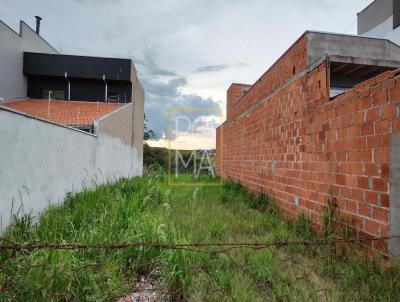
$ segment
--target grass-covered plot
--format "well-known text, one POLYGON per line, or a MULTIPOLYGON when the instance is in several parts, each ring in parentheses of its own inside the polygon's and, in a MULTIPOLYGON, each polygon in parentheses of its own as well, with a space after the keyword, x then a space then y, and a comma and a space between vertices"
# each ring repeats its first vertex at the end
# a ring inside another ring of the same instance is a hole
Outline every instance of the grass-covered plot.
MULTIPOLYGON (((135 290, 138 275, 144 275, 165 293, 165 299, 189 301, 400 301, 400 274, 398 269, 382 269, 378 262, 349 256, 351 249, 335 249, 331 246, 289 246, 284 248, 258 249, 237 249, 213 255, 184 250, 174 250, 136 247, 112 250, 102 249, 70 250, 39 249, 30 251, 2 251, 0 255, 0 301, 114 301, 135 290)), ((52 207, 33 224, 29 216, 17 218, 4 235, 13 241, 22 242, 42 241, 56 243, 104 243, 145 242, 180 243, 203 242, 268 242, 276 240, 309 240, 317 238, 306 219, 300 217, 297 222, 291 222, 283 217, 266 196, 254 197, 239 186, 232 184, 209 187, 168 187, 167 176, 147 176, 104 186, 68 197, 61 207, 52 207)))

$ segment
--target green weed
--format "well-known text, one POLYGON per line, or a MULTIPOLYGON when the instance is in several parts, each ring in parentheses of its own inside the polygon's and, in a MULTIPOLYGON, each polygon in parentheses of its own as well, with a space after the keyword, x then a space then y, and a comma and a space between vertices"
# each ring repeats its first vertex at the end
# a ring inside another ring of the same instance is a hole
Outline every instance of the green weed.
MULTIPOLYGON (((384 270, 377 263, 346 255, 335 254, 331 247, 319 246, 290 246, 286 247, 256 250, 250 249, 239 249, 224 253, 211 255, 182 250, 170 250, 151 248, 133 248, 117 250, 65 250, 1 251, 0 256, 0 301, 113 301, 135 290, 137 275, 146 275, 152 280, 157 280, 163 289, 170 292, 169 299, 175 301, 325 301, 324 292, 328 295, 330 301, 398 301, 400 296, 400 273, 398 269, 384 270)), ((268 242, 274 240, 307 240, 320 238, 312 230, 311 223, 305 216, 301 216, 294 222, 283 218, 273 200, 265 194, 258 196, 248 193, 242 186, 229 182, 222 186, 208 187, 168 187, 168 175, 151 175, 122 181, 68 196, 62 206, 52 206, 35 221, 31 215, 14 217, 12 225, 2 234, 11 240, 19 242, 43 241, 57 243, 76 242, 83 243, 144 242, 179 243, 202 242, 268 242)), ((327 234, 331 234, 332 228, 327 217, 327 234)), ((183 177, 183 181, 192 180, 191 174, 183 177)))

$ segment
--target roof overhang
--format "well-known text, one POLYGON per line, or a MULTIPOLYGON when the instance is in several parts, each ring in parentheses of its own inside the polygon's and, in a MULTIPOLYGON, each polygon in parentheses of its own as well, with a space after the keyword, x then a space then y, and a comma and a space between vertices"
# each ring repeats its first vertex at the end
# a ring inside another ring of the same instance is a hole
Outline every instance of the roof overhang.
POLYGON ((357 84, 387 71, 394 70, 400 67, 400 61, 380 59, 374 59, 340 56, 335 55, 333 56, 327 56, 329 64, 331 85, 333 87, 337 86, 340 87, 349 88, 357 84))
POLYGON ((380 66, 384 64, 392 66, 394 62, 400 62, 400 46, 386 39, 372 38, 359 36, 339 34, 318 32, 307 32, 307 60, 309 65, 323 56, 335 57, 341 60, 345 60, 349 63, 358 63, 368 65, 378 65, 380 66))

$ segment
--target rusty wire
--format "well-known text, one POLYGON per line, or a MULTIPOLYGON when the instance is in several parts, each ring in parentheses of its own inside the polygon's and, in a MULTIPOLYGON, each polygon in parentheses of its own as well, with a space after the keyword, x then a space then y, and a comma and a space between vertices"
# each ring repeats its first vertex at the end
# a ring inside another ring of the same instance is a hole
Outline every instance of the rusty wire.
MULTIPOLYGON (((395 236, 377 237, 367 236, 351 239, 338 238, 334 239, 283 241, 274 241, 263 243, 258 242, 248 243, 233 243, 219 242, 203 243, 199 242, 191 243, 170 243, 148 242, 101 243, 61 243, 39 242, 40 241, 20 243, 4 237, 0 237, 0 240, 6 244, 0 246, 0 251, 5 250, 12 250, 14 255, 18 252, 40 249, 65 250, 104 249, 110 250, 132 248, 152 248, 176 250, 183 250, 208 254, 218 254, 227 253, 236 249, 251 249, 256 250, 265 249, 269 249, 289 246, 303 246, 314 247, 330 245, 334 246, 339 243, 352 244, 358 244, 375 241, 380 241, 396 239, 400 240, 400 235, 395 236), (205 248, 220 248, 215 250, 208 250, 205 248)), ((292 256, 281 260, 278 254, 276 259, 287 265, 288 271, 295 281, 304 283, 310 294, 308 300, 318 297, 326 302, 329 301, 329 292, 327 288, 322 287, 317 287, 310 279, 310 272, 301 270, 297 266, 297 261, 292 256)), ((229 298, 234 301, 237 301, 227 287, 217 287, 209 289, 212 290, 208 294, 208 300, 218 294, 229 298)), ((152 289, 160 296, 174 296, 180 294, 179 290, 171 291, 156 287, 152 289)), ((214 281, 205 267, 199 267, 191 267, 191 269, 199 269, 203 271, 212 283, 214 281)), ((251 263, 240 264, 231 259, 237 267, 244 268, 251 267, 251 263)), ((53 297, 66 295, 62 292, 54 292, 53 297)), ((12 292, 4 283, 1 287, 5 290, 12 292)), ((285 296, 274 297, 278 300, 285 300, 285 296)))
POLYGON ((273 247, 296 246, 315 246, 332 245, 340 243, 352 244, 395 239, 400 239, 400 235, 394 236, 377 237, 367 236, 350 239, 339 238, 335 239, 302 240, 292 241, 274 241, 263 243, 258 242, 248 243, 231 243, 219 242, 203 243, 199 242, 195 243, 170 243, 148 242, 136 242, 114 243, 60 243, 40 242, 40 241, 20 243, 21 242, 15 242, 8 238, 0 237, 0 241, 6 242, 6 244, 0 245, 0 251, 4 250, 23 251, 41 249, 66 250, 101 249, 110 249, 143 248, 152 248, 176 250, 182 250, 210 254, 217 254, 226 253, 236 249, 268 249, 273 247), (216 250, 206 250, 203 248, 217 248, 221 248, 216 250))

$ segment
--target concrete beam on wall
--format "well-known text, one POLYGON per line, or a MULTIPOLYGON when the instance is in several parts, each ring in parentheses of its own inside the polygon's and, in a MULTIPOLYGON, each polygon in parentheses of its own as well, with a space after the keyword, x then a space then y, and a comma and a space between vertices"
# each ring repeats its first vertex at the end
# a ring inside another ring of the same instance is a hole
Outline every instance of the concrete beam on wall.
POLYGON ((307 33, 307 47, 308 65, 323 55, 334 56, 350 57, 367 60, 390 61, 400 61, 400 47, 392 42, 388 40, 380 38, 374 38, 358 36, 319 32, 311 31, 307 33))
POLYGON ((351 64, 366 65, 373 66, 388 67, 399 68, 400 66, 400 57, 396 60, 385 59, 381 58, 377 59, 370 58, 354 57, 349 56, 333 55, 329 55, 329 61, 332 62, 344 63, 351 64))

